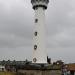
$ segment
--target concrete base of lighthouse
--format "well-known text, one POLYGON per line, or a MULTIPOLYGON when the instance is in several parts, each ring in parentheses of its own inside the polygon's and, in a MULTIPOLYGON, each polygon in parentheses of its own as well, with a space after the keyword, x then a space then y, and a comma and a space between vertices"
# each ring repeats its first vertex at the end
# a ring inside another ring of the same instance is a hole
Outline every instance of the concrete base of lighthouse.
POLYGON ((23 74, 21 75, 62 75, 61 71, 59 70, 23 70, 23 74))
POLYGON ((24 70, 18 70, 18 74, 23 75, 61 75, 61 70, 57 69, 56 70, 50 69, 48 68, 49 64, 30 64, 29 66, 28 64, 24 70))

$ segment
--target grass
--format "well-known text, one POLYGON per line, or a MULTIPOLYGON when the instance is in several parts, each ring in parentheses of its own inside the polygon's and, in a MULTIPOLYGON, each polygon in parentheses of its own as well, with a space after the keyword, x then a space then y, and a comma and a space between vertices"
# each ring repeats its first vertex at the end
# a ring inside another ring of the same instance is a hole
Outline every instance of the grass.
POLYGON ((0 75, 15 75, 15 73, 9 72, 0 72, 0 75))

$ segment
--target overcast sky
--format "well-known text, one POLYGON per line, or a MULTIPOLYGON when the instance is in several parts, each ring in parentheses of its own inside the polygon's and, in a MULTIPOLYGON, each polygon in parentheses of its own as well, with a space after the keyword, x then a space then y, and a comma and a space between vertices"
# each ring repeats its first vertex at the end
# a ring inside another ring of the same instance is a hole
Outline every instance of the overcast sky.
MULTIPOLYGON (((9 60, 7 59, 14 60, 25 60, 26 58, 30 60, 32 59, 33 42, 33 35, 34 19, 34 14, 35 14, 33 9, 32 8, 31 1, 29 0, 0 0, 0 60, 4 60, 2 59, 9 60)), ((64 61, 65 62, 75 62, 75 0, 50 0, 50 2, 46 11, 46 38, 47 42, 46 43, 48 56, 53 59, 51 60, 53 61, 60 60, 60 59, 64 61)))

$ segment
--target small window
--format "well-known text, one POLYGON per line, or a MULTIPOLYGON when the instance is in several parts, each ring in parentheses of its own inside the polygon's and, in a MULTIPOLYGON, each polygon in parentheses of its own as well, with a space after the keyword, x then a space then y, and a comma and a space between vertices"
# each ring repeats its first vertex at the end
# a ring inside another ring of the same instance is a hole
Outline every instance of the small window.
POLYGON ((35 19, 35 23, 39 22, 38 21, 38 19, 35 19))
POLYGON ((36 50, 37 49, 37 45, 34 45, 34 49, 36 50))
POLYGON ((35 32, 34 35, 37 36, 37 32, 35 32))
POLYGON ((35 62, 38 60, 35 58, 32 60, 35 62))

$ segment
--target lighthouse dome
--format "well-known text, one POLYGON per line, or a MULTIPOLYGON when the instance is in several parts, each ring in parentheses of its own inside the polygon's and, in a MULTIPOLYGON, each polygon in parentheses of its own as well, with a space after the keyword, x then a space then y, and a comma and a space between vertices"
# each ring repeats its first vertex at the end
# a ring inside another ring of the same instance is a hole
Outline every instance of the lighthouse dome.
POLYGON ((47 6, 49 2, 49 0, 31 0, 32 6, 33 4, 33 9, 36 9, 38 7, 44 7, 42 8, 47 9, 47 6))

